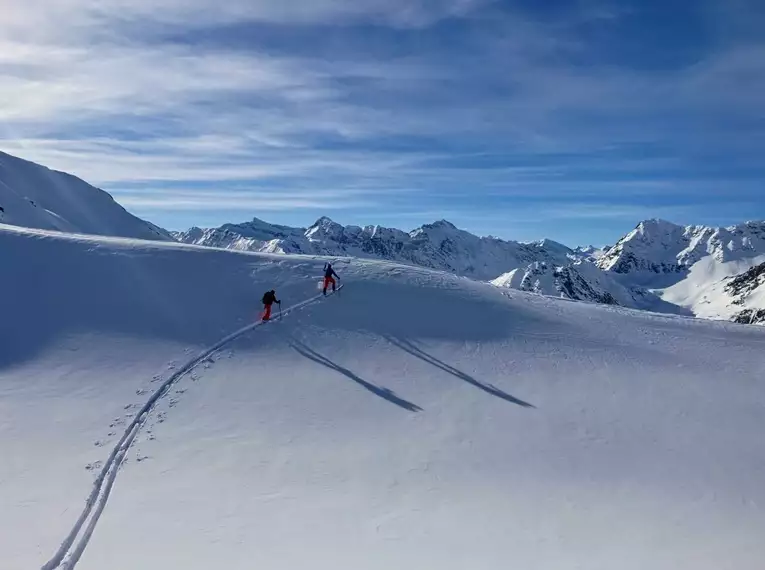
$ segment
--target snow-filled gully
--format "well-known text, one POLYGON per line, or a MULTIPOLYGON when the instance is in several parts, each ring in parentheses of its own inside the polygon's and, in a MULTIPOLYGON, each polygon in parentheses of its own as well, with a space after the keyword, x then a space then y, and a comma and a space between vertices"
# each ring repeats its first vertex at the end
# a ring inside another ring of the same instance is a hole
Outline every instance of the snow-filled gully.
MULTIPOLYGON (((221 339, 184 364, 172 375, 152 394, 127 426, 124 432, 110 453, 93 485, 93 489, 87 499, 84 509, 54 556, 43 566, 41 570, 72 570, 77 564, 86 548, 109 498, 120 467, 124 461, 137 435, 158 402, 180 379, 229 343, 250 331, 264 324, 262 320, 246 326, 221 339)), ((282 310, 282 316, 325 298, 322 293, 282 310)))

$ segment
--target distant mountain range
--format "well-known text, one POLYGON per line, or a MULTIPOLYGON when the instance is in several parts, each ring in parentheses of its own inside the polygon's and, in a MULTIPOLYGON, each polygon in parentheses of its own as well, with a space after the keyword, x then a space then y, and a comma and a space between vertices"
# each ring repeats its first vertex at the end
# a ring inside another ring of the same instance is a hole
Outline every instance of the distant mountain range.
POLYGON ((187 231, 173 234, 178 240, 186 243, 231 249, 265 252, 379 258, 447 271, 481 280, 490 280, 511 268, 524 267, 540 261, 555 265, 563 265, 588 256, 551 240, 526 243, 477 236, 457 228, 452 224, 443 220, 420 227, 410 232, 379 226, 343 226, 323 216, 307 229, 272 225, 258 219, 240 224, 227 224, 215 229, 193 228, 187 231))
POLYGON ((80 179, 0 152, 0 223, 66 232, 158 240, 173 240, 209 247, 273 253, 360 257, 383 259, 441 270, 479 280, 488 281, 501 288, 515 289, 577 300, 661 312, 765 324, 765 222, 750 222, 726 228, 682 226, 661 220, 644 220, 611 247, 599 248, 591 246, 571 248, 550 239, 527 243, 473 235, 442 219, 408 232, 380 226, 343 226, 324 216, 307 228, 276 225, 259 220, 207 229, 194 227, 184 232, 168 232, 127 212, 110 195, 80 179))
POLYGON ((584 301, 617 305, 643 310, 737 320, 741 322, 765 322, 765 269, 758 272, 754 269, 765 262, 765 222, 750 222, 728 228, 681 226, 660 220, 643 221, 613 246, 600 249, 592 246, 572 248, 550 240, 526 243, 473 235, 444 220, 422 226, 409 232, 378 226, 343 226, 323 216, 307 229, 273 225, 258 219, 239 224, 228 224, 212 229, 195 228, 173 234, 179 241, 205 246, 263 252, 380 258, 448 271, 456 274, 490 282, 497 286, 584 301))
POLYGON ((682 226, 659 220, 649 220, 641 223, 609 249, 597 261, 598 267, 614 276, 617 280, 634 288, 639 287, 656 291, 664 301, 689 309, 696 316, 752 322, 764 322, 759 311, 765 308, 765 278, 760 267, 765 261, 765 222, 750 222, 726 228, 699 226, 682 226))

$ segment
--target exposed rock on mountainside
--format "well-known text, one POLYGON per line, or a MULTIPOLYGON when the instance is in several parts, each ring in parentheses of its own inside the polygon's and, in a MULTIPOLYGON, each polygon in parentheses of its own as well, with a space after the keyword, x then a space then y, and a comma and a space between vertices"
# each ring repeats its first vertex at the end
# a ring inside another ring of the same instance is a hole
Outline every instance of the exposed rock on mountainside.
POLYGON ((716 318, 731 318, 742 308, 760 308, 758 297, 750 293, 759 286, 759 273, 739 275, 757 262, 757 256, 765 256, 765 222, 751 222, 727 228, 681 226, 660 220, 643 221, 613 246, 600 249, 590 246, 572 249, 551 240, 523 243, 473 235, 444 220, 408 232, 379 226, 343 226, 323 216, 307 229, 268 224, 258 219, 242 224, 228 224, 216 229, 195 228, 177 235, 178 239, 187 243, 251 251, 352 256, 385 259, 439 269, 481 280, 490 280, 494 285, 591 302, 620 305, 627 307, 716 318))
POLYGON ((661 220, 648 220, 641 223, 606 252, 597 262, 600 268, 622 274, 632 274, 642 272, 661 274, 682 273, 706 256, 712 256, 715 261, 722 263, 754 257, 765 253, 765 222, 750 222, 726 228, 718 228, 702 226, 681 226, 661 220))
POLYGON ((727 283, 725 287, 725 291, 734 298, 733 304, 743 304, 747 298, 760 288, 765 287, 765 263, 761 263, 736 277, 727 283))
POLYGON ((258 219, 242 224, 228 224, 216 229, 193 228, 177 235, 178 239, 186 243, 231 249, 267 252, 367 257, 398 261, 447 271, 483 280, 491 279, 513 268, 521 267, 537 261, 542 261, 555 265, 564 265, 577 256, 570 248, 550 240, 531 243, 523 243, 473 235, 444 220, 422 226, 410 232, 378 226, 343 226, 323 216, 307 229, 272 225, 258 219))

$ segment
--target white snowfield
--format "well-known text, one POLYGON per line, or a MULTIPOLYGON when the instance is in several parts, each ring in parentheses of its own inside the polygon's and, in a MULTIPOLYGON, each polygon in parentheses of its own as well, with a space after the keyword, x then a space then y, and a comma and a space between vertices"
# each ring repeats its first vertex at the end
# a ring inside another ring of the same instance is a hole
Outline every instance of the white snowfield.
POLYGON ((81 236, 0 226, 1 299, 5 299, 0 330, 0 569, 52 568, 85 570, 318 569, 489 569, 590 570, 761 569, 765 554, 765 329, 572 302, 493 287, 441 272, 374 260, 338 259, 335 265, 345 287, 338 295, 316 298, 324 258, 224 251, 170 243, 81 236), (305 302, 274 322, 255 328, 262 293, 274 287, 284 309, 305 302))
POLYGON ((130 214, 107 193, 70 174, 49 169, 45 167, 7 154, 0 151, 0 223, 56 231, 160 240, 173 240, 168 233, 154 225, 130 214))
POLYGON ((752 221, 726 228, 718 228, 699 226, 680 226, 661 220, 648 220, 641 223, 598 259, 596 264, 626 285, 639 285, 650 289, 667 303, 690 310, 695 316, 718 319, 733 319, 745 309, 765 310, 765 286, 754 274, 750 281, 732 289, 729 285, 739 275, 743 281, 747 270, 765 262, 765 222, 752 221))
POLYGON ((732 278, 742 274, 754 265, 765 263, 765 253, 763 255, 745 260, 731 261, 721 263, 708 256, 692 266, 684 279, 662 290, 662 299, 680 306, 692 307, 696 316, 710 318, 731 318, 737 313, 746 308, 761 309, 765 308, 765 286, 758 285, 746 296, 733 296, 726 288, 732 278))

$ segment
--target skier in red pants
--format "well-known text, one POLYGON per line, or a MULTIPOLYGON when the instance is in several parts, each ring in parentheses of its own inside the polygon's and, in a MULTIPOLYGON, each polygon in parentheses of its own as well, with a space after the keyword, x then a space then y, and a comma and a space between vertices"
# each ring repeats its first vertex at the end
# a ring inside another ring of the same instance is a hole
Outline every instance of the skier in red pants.
POLYGON ((280 305, 282 301, 276 299, 275 290, 272 290, 265 293, 262 299, 264 305, 264 309, 262 319, 264 321, 269 321, 271 316, 271 309, 274 302, 280 305))
POLYGON ((323 294, 326 295, 328 286, 331 284, 332 286, 332 292, 336 291, 336 282, 333 276, 340 280, 339 276, 334 270, 330 263, 326 263, 324 269, 325 273, 324 280, 323 294))

